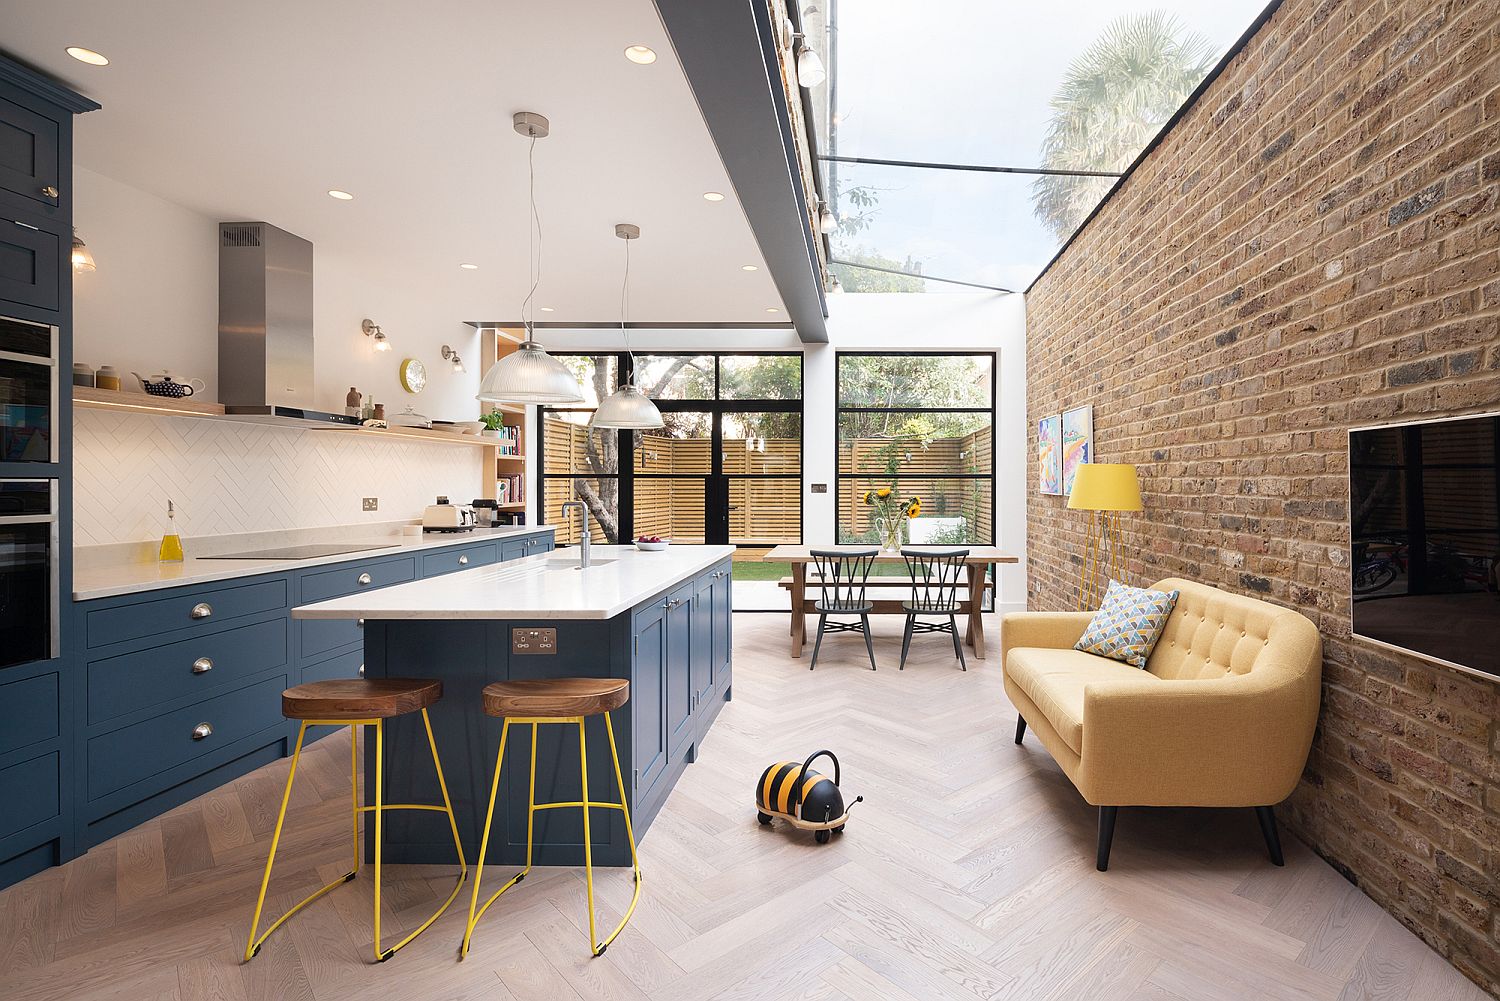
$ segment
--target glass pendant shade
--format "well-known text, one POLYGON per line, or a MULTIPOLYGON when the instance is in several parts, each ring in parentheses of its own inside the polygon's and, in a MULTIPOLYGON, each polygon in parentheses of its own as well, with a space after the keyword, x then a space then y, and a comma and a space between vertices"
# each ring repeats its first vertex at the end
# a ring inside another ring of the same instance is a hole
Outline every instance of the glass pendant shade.
POLYGON ((564 365, 548 355, 541 344, 527 339, 513 353, 497 360, 483 376, 476 399, 485 402, 504 402, 526 404, 570 404, 584 402, 583 394, 577 379, 564 365))
POLYGON ((634 430, 645 430, 661 428, 664 424, 661 413, 653 401, 644 393, 632 384, 627 384, 600 403, 591 422, 593 427, 634 430))
POLYGON ((71 257, 71 264, 75 272, 91 272, 96 270, 96 263, 91 253, 85 244, 75 233, 72 240, 71 257))

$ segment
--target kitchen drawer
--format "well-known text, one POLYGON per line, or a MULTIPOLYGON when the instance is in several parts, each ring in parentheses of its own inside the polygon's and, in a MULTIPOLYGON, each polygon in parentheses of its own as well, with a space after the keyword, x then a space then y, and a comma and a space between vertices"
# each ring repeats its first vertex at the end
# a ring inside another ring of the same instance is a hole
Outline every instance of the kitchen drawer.
POLYGON ((181 709, 93 738, 87 742, 87 798, 95 799, 231 744, 282 721, 280 697, 287 684, 284 674, 248 687, 207 699, 196 705, 181 709), (194 728, 206 723, 212 732, 199 739, 194 728))
MULTIPOLYGON (((48 673, 21 680, 0 684, 0 754, 55 737, 60 733, 59 688, 59 674, 48 673)), ((0 796, 0 805, 7 801, 0 796)), ((4 672, 0 672, 0 680, 4 679, 4 672)))
POLYGON ((55 751, 0 769, 0 803, 4 803, 4 809, 0 809, 0 839, 56 817, 60 810, 60 754, 55 751))
POLYGON ((8 213, 0 217, 0 299, 48 310, 58 310, 61 296, 61 239, 58 233, 29 220, 18 220, 8 213))
POLYGON ((469 546, 457 546, 440 549, 424 556, 422 562, 422 577, 429 577, 495 563, 499 555, 498 545, 492 542, 469 546))
POLYGON ((48 208, 54 208, 59 204, 61 181, 60 170, 60 123, 0 97, 0 189, 14 193, 48 208))
POLYGON ((299 658, 303 660, 361 641, 363 636, 362 620, 346 619, 305 619, 296 621, 299 632, 299 658))
POLYGON ((360 649, 345 653, 314 665, 306 665, 302 667, 301 679, 302 683, 317 681, 340 679, 354 679, 360 677, 360 670, 364 663, 364 651, 360 649))
POLYGON ((304 574, 301 579, 300 603, 305 604, 338 597, 369 589, 410 581, 415 578, 415 556, 376 563, 362 563, 345 565, 333 570, 304 574))
POLYGON ((89 724, 98 723, 157 704, 196 694, 213 695, 257 673, 283 666, 288 662, 287 619, 278 618, 94 662, 87 665, 87 703, 89 724))
POLYGON ((285 608, 287 604, 287 584, 285 579, 272 579, 253 584, 215 590, 181 590, 166 598, 93 610, 86 612, 86 631, 88 647, 92 648, 181 629, 190 629, 201 633, 217 632, 224 621, 248 615, 285 608))

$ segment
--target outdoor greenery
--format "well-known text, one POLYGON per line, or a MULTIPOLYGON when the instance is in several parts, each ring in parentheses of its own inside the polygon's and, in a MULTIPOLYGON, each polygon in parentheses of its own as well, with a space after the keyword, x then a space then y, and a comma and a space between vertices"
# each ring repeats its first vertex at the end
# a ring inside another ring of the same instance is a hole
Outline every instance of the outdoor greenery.
MULTIPOLYGON (((1183 103, 1214 65, 1214 49, 1207 39, 1162 10, 1119 16, 1071 65, 1051 103, 1052 115, 1042 149, 1042 166, 1054 169, 1122 172, 1183 103)), ((1113 177, 1041 176, 1032 185, 1033 212, 1062 242, 1068 238, 1114 183, 1113 177)))

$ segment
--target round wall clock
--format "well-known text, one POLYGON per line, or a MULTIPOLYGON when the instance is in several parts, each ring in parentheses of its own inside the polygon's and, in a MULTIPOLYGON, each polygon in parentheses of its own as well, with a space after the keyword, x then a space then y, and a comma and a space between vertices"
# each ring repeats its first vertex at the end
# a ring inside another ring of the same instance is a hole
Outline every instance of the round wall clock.
POLYGON ((427 380, 426 368, 420 360, 413 358, 407 358, 402 361, 399 370, 399 379, 402 386, 408 393, 415 394, 420 393, 425 387, 427 380))

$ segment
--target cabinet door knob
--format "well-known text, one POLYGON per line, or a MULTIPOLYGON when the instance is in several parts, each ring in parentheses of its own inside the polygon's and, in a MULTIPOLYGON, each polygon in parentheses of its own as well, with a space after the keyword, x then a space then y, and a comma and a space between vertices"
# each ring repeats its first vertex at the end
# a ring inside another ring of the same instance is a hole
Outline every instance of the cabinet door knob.
POLYGON ((190 611, 190 617, 195 620, 200 620, 209 618, 214 613, 211 605, 205 602, 201 602, 194 605, 190 611))
POLYGON ((365 618, 361 617, 356 619, 357 628, 363 629, 365 626, 365 618))
POLYGON ((41 194, 46 197, 56 199, 60 193, 58 187, 51 185, 47 185, 41 188, 41 194))
POLYGON ((202 674, 211 671, 214 665, 210 657, 200 657, 193 662, 191 668, 193 674, 202 674))
POLYGON ((362 662, 358 669, 358 676, 362 678, 365 677, 365 666, 362 662))
POLYGON ((196 741, 200 741, 212 735, 213 729, 210 723, 206 722, 202 722, 193 728, 192 733, 192 738, 196 741))
POLYGON ((372 578, 370 574, 366 572, 359 575, 356 582, 361 586, 366 586, 372 583, 372 578))
POLYGON ((459 565, 466 565, 470 562, 468 555, 461 555, 458 559, 459 565))

